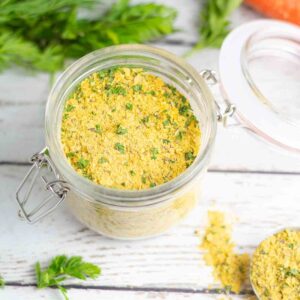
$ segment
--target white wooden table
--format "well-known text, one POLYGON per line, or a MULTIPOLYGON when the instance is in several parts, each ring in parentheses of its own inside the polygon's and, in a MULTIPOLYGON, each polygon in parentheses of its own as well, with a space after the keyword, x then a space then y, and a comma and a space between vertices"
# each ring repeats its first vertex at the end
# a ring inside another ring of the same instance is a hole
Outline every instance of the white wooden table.
MULTIPOLYGON (((6 287, 0 290, 0 300, 62 299, 58 291, 53 289, 39 290, 35 289, 34 263, 38 260, 45 264, 54 256, 59 254, 76 255, 83 255, 85 259, 101 266, 103 274, 99 279, 85 282, 71 281, 68 286, 70 299, 111 299, 218 299, 218 284, 213 281, 211 269, 204 264, 201 250, 197 247, 199 240, 194 234, 195 229, 203 230, 208 208, 217 208, 239 218, 234 227, 233 238, 236 242, 238 251, 251 253, 259 242, 280 227, 299 225, 300 207, 299 201, 300 171, 300 161, 295 158, 272 150, 240 128, 219 129, 216 147, 209 172, 206 177, 204 195, 198 206, 183 223, 164 235, 156 238, 134 242, 115 241, 102 237, 91 231, 77 221, 64 206, 48 217, 35 225, 27 225, 17 218, 14 196, 17 186, 29 167, 28 158, 44 146, 44 106, 49 91, 48 76, 44 74, 29 75, 15 68, 0 75, 0 272, 6 281, 6 287)), ((180 55, 187 51, 196 40, 198 12, 198 0, 172 1, 163 1, 177 7, 179 11, 177 26, 183 30, 154 45, 180 55)), ((219 50, 205 50, 194 55, 188 59, 196 69, 211 68, 217 70, 219 50)), ((232 17, 234 26, 261 17, 246 7, 241 7, 232 17)), ((235 299, 247 299, 252 293, 249 285, 240 295, 231 297, 235 299)))

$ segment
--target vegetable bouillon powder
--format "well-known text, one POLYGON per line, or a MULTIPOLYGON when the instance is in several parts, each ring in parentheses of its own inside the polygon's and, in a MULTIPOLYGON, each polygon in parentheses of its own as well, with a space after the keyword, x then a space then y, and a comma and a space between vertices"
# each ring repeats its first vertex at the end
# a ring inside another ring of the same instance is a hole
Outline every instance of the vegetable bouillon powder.
POLYGON ((249 254, 236 254, 234 251, 235 244, 231 241, 231 227, 225 222, 225 218, 223 212, 213 211, 208 212, 209 223, 202 242, 201 247, 206 250, 204 257, 205 262, 209 265, 213 267, 213 274, 216 280, 219 280, 225 289, 232 292, 239 293, 248 277, 249 263, 249 254))
POLYGON ((98 184, 112 188, 135 190, 153 187, 171 180, 180 174, 191 165, 199 152, 200 142, 200 131, 198 122, 191 108, 189 101, 174 87, 165 83, 162 79, 141 69, 120 67, 108 69, 92 74, 82 81, 65 104, 61 132, 61 139, 66 157, 77 172, 98 184))
POLYGON ((262 300, 300 300, 300 231, 292 230, 284 230, 268 238, 261 243, 256 250, 253 256, 251 271, 251 281, 257 293, 262 300))

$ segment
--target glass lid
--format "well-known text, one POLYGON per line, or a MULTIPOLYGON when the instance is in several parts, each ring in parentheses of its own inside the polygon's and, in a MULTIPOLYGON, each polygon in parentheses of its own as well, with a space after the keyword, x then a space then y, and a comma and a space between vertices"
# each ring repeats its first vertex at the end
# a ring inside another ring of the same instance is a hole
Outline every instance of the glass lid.
POLYGON ((239 27, 231 32, 223 43, 221 50, 219 67, 221 86, 225 99, 236 106, 236 117, 240 123, 270 143, 291 151, 300 154, 300 27, 280 21, 262 20, 248 23, 239 27))

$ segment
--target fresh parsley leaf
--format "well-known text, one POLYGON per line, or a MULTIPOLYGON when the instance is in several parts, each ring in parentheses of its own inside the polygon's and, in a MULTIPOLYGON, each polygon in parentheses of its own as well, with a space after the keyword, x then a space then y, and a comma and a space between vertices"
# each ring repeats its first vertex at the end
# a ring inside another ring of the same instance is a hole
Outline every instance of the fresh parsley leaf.
POLYGON ((155 187, 157 185, 155 183, 151 182, 149 186, 151 188, 155 187))
MULTIPOLYGON (((118 0, 104 12, 96 13, 94 18, 83 17, 85 14, 79 16, 78 11, 83 9, 92 9, 100 0, 53 0, 49 1, 35 0, 20 1, 12 0, 0 1, 0 24, 1 28, 0 37, 0 71, 15 65, 53 73, 62 68, 66 60, 80 57, 94 50, 112 45, 134 43, 142 43, 159 38, 174 32, 174 21, 176 17, 176 10, 168 6, 151 3, 131 4, 130 0, 118 0)), ((100 80, 103 73, 99 73, 100 80)))
POLYGON ((83 280, 90 278, 95 279, 101 274, 101 269, 97 266, 92 263, 84 262, 80 256, 76 256, 68 257, 64 255, 60 255, 53 258, 48 266, 43 270, 42 270, 39 262, 36 263, 35 267, 37 283, 37 288, 42 289, 48 287, 55 287, 59 289, 62 293, 65 299, 68 300, 67 291, 61 284, 64 281, 70 278, 77 278, 83 280))
POLYGON ((221 45, 224 39, 230 31, 229 27, 230 23, 229 21, 229 17, 234 10, 242 3, 242 0, 205 0, 203 7, 200 13, 199 41, 188 54, 196 50, 199 50, 208 47, 219 48, 221 45))
POLYGON ((123 145, 120 143, 116 143, 114 147, 114 149, 118 151, 122 154, 125 154, 125 149, 124 145, 123 145))
POLYGON ((5 286, 5 282, 2 276, 0 276, 0 288, 3 288, 5 286))

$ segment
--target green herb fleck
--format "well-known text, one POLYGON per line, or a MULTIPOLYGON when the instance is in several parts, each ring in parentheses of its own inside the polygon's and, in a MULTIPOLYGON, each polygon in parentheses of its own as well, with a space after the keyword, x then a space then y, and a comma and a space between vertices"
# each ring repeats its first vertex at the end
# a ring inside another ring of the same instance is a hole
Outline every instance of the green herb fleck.
POLYGON ((136 173, 132 170, 129 171, 129 172, 131 176, 134 176, 136 173))
POLYGON ((175 95, 177 91, 177 89, 175 87, 168 84, 166 86, 170 89, 173 95, 175 95))
POLYGON ((87 167, 89 163, 89 160, 83 159, 85 158, 80 158, 77 162, 76 164, 79 169, 83 169, 87 167))
POLYGON ((179 110, 179 114, 182 115, 186 115, 189 110, 189 107, 187 105, 183 105, 181 106, 180 106, 179 110))
POLYGON ((159 153, 158 149, 153 147, 153 148, 150 149, 151 157, 152 160, 156 160, 157 158, 157 156, 159 153))
POLYGON ((90 180, 94 179, 91 177, 93 176, 89 174, 85 171, 84 170, 83 175, 84 177, 90 180))
POLYGON ((132 87, 135 92, 142 91, 142 85, 138 84, 137 85, 133 85, 133 87, 132 87))
POLYGON ((177 140, 182 140, 185 133, 186 135, 186 132, 180 130, 175 134, 177 135, 175 135, 177 140))
POLYGON ((193 121, 197 122, 197 120, 195 116, 193 115, 192 115, 188 117, 185 123, 185 126, 186 128, 190 126, 193 121))
POLYGON ((163 139, 163 143, 165 144, 169 144, 170 142, 171 141, 167 139, 163 139))
POLYGON ((50 149, 46 148, 43 153, 48 156, 50 156, 49 151, 49 150, 50 149))
POLYGON ((133 108, 133 107, 132 103, 127 103, 126 106, 127 111, 128 110, 132 110, 133 108))
POLYGON ((293 243, 289 243, 288 246, 290 249, 294 249, 294 245, 295 246, 293 243))
POLYGON ((97 161, 101 164, 109 162, 107 158, 103 157, 102 157, 97 161))
POLYGON ((141 179, 142 183, 145 184, 146 184, 146 177, 142 176, 141 179))
POLYGON ((100 124, 96 124, 95 127, 95 132, 100 134, 101 132, 101 128, 100 124))
POLYGON ((124 97, 127 93, 126 89, 120 86, 115 86, 113 87, 109 87, 108 92, 110 94, 123 95, 124 97))
POLYGON ((149 186, 151 187, 149 188, 152 188, 156 186, 156 184, 152 182, 151 182, 149 186))
POLYGON ((170 119, 167 119, 163 121, 163 126, 165 127, 169 125, 170 125, 171 122, 170 119))
POLYGON ((5 286, 5 282, 2 276, 0 276, 0 288, 3 288, 5 286))
POLYGON ((187 152, 185 154, 185 160, 189 161, 190 160, 194 160, 195 158, 194 153, 191 151, 187 152))
POLYGON ((121 135, 123 135, 127 133, 129 131, 127 129, 123 127, 119 124, 117 127, 116 132, 116 134, 121 135))
POLYGON ((116 143, 114 147, 114 149, 118 151, 122 154, 125 154, 125 149, 124 145, 123 145, 120 143, 116 143))
POLYGON ((163 95, 165 98, 170 98, 171 94, 167 92, 164 92, 163 95))
POLYGON ((126 186, 125 182, 122 182, 121 184, 124 188, 126 186))
POLYGON ((75 154, 74 152, 70 152, 66 154, 67 158, 72 158, 76 155, 75 154))
POLYGON ((145 116, 147 117, 142 118, 142 120, 141 120, 143 124, 145 124, 149 122, 149 116, 145 116))
POLYGON ((145 92, 146 95, 149 95, 147 94, 154 96, 156 95, 155 91, 152 90, 150 91, 145 92))
POLYGON ((74 110, 75 108, 75 106, 70 104, 68 104, 65 110, 66 112, 70 112, 74 110))
POLYGON ((290 276, 294 277, 300 275, 300 271, 296 269, 292 268, 289 268, 285 270, 285 274, 286 276, 290 276))
POLYGON ((69 116, 66 112, 63 116, 63 121, 67 120, 69 116))

